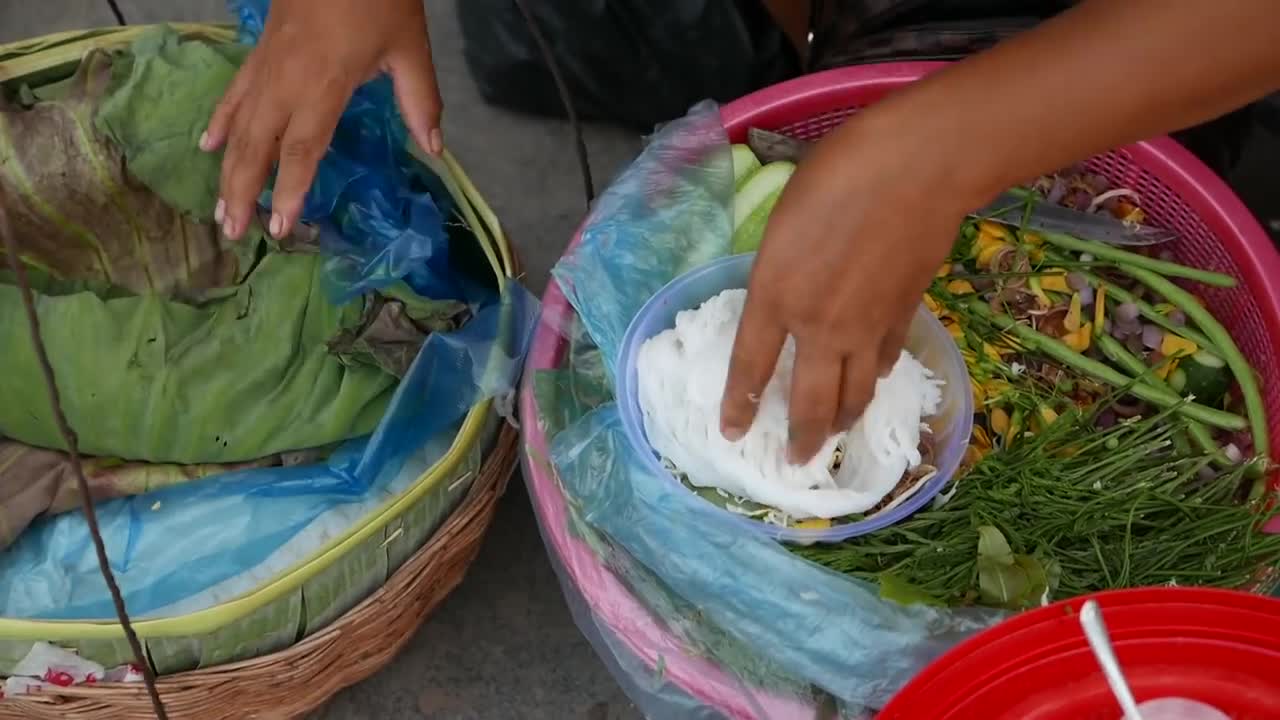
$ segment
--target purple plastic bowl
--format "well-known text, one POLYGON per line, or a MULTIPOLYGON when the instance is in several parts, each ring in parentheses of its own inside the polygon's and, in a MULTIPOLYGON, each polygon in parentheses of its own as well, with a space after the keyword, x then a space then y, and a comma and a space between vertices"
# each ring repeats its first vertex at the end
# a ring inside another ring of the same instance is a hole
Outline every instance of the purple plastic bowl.
MULTIPOLYGON (((945 381, 942 408, 937 415, 927 420, 937 439, 936 454, 937 475, 907 501, 889 511, 861 521, 822 529, 783 528, 721 509, 727 521, 777 540, 795 544, 832 543, 875 531, 904 520, 932 500, 944 488, 958 468, 971 435, 973 420, 972 392, 966 366, 954 340, 938 320, 922 305, 914 318, 905 344, 918 360, 945 381)), ((637 394, 636 363, 640 348, 648 339, 674 326, 677 313, 697 307, 725 290, 747 287, 754 253, 720 258, 676 278, 654 295, 634 317, 623 339, 617 375, 617 394, 622 422, 628 439, 653 472, 667 477, 682 487, 686 487, 665 468, 647 440, 637 394)))

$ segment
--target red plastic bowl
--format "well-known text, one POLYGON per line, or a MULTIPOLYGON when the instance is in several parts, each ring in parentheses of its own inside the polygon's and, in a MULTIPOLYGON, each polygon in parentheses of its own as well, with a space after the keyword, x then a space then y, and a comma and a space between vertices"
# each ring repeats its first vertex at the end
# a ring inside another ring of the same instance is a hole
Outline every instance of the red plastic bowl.
MULTIPOLYGON (((1280 718, 1280 600, 1238 592, 1184 588, 1151 588, 1103 593, 1092 596, 1102 608, 1119 660, 1139 702, 1160 697, 1179 696, 1206 703, 1234 718, 1280 718)), ((1077 598, 1018 616, 956 647, 911 681, 881 713, 878 720, 1120 720, 1122 715, 1087 644, 1076 615, 1086 598, 1077 598)))

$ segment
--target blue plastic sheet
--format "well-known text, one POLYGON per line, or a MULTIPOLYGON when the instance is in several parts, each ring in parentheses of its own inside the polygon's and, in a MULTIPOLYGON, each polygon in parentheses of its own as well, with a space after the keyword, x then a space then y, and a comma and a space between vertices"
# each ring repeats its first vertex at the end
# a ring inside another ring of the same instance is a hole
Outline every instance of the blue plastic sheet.
MULTIPOLYGON (((646 468, 624 435, 616 405, 611 400, 580 414, 551 440, 550 454, 567 497, 589 525, 656 576, 682 603, 697 609, 703 619, 749 649, 757 659, 716 657, 738 677, 766 665, 775 681, 811 684, 837 699, 852 714, 880 707, 928 662, 966 636, 999 620, 1003 614, 981 609, 954 610, 901 605, 879 598, 877 588, 802 560, 777 543, 729 522, 709 503, 646 468)), ((554 272, 611 372, 622 335, 633 316, 654 292, 685 270, 729 252, 732 187, 729 146, 716 107, 705 103, 666 127, 602 197, 583 232, 583 241, 558 264, 554 272)), ((643 705, 664 699, 662 692, 636 699, 643 705)))
MULTIPOLYGON (((458 331, 429 335, 373 435, 344 443, 323 464, 236 472, 100 505, 97 511, 112 565, 132 615, 144 618, 259 565, 324 513, 386 492, 411 457, 433 441, 448 441, 475 403, 513 393, 538 315, 538 302, 514 281, 497 288, 464 281, 450 263, 444 217, 453 201, 438 178, 416 165, 405 150, 405 133, 385 77, 360 88, 344 115, 307 201, 305 219, 319 223, 329 277, 338 301, 403 280, 424 297, 465 299, 472 315, 458 331)), ((0 556, 0 617, 51 619, 103 619, 115 617, 109 596, 98 570, 86 524, 81 513, 70 513, 38 521, 0 556)), ((252 42, 260 32, 267 5, 265 1, 232 2, 242 22, 242 37, 252 42)))
POLYGON ((551 273, 579 314, 589 334, 601 351, 610 374, 614 371, 622 338, 632 318, 654 294, 673 278, 710 260, 729 254, 732 228, 733 168, 730 148, 717 106, 709 102, 696 106, 687 117, 669 124, 657 133, 637 163, 628 169, 598 198, 583 228, 581 244, 555 266, 551 273))

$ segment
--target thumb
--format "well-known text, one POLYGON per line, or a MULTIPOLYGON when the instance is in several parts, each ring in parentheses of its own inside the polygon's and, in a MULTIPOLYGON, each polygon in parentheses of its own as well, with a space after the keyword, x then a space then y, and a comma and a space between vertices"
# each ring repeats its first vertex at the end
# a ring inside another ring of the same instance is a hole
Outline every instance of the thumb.
POLYGON ((387 57, 386 68, 392 79, 397 102, 409 133, 421 148, 432 155, 438 155, 444 150, 441 128, 442 103, 428 40, 419 44, 415 40, 394 51, 387 57))

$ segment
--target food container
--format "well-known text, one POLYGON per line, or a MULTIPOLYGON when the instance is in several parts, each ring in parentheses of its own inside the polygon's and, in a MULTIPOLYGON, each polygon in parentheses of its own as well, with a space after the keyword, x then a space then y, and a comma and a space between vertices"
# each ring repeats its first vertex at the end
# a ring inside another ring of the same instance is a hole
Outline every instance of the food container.
POLYGON ((1280 619, 1280 600, 1234 591, 1166 587, 1107 592, 1060 602, 1013 618, 961 644, 921 672, 883 710, 877 720, 957 720, 975 718, 990 720, 1121 720, 1123 715, 1081 630, 1078 613, 1085 601, 1093 598, 1102 610, 1120 665, 1139 704, 1159 698, 1180 697, 1204 703, 1233 718, 1273 718, 1280 714, 1280 635, 1274 631, 1280 619))
MULTIPOLYGON (((965 363, 950 334, 934 316, 922 305, 913 319, 905 346, 918 360, 944 381, 942 405, 938 414, 927 419, 935 437, 935 476, 905 502, 860 521, 819 529, 780 527, 722 509, 725 519, 782 541, 803 544, 836 542, 886 527, 906 518, 933 500, 948 483, 960 464, 972 430, 973 414, 972 393, 965 363)), ((746 288, 755 254, 744 254, 719 259, 681 275, 655 294, 636 315, 624 336, 618 362, 617 381, 620 413, 627 437, 653 472, 668 476, 675 484, 680 482, 663 464, 647 440, 637 393, 636 363, 641 346, 649 339, 674 326, 677 313, 695 308, 727 289, 746 288)))

